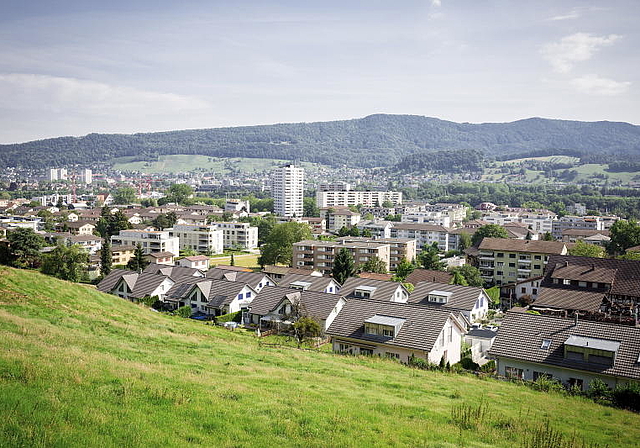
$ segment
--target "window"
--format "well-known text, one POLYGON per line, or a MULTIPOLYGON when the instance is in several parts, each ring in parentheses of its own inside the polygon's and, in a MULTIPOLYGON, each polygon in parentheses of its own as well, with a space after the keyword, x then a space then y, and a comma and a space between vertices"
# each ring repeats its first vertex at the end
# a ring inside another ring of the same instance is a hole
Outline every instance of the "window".
POLYGON ((521 293, 525 294, 526 292, 526 287, 522 287, 521 289, 521 293))
POLYGON ((503 275, 503 271, 498 271, 497 270, 496 275, 501 276, 503 275))
POLYGON ((548 339, 543 339, 540 348, 543 350, 547 350, 550 348, 551 344, 552 341, 548 339))
POLYGON ((535 264, 534 267, 534 269, 538 269, 537 270, 541 269, 541 266, 537 264, 535 264))
POLYGON ((250 298, 251 296, 251 292, 247 292, 245 296, 246 298, 250 298))
POLYGON ((399 359, 400 357, 401 356, 397 353, 389 352, 385 352, 385 356, 389 358, 395 359, 399 359))
POLYGON ((579 281, 578 284, 579 287, 585 287, 585 288, 587 287, 587 283, 583 281, 579 281))
POLYGON ((542 259, 541 256, 542 255, 535 255, 534 258, 536 260, 540 260, 542 259))
POLYGON ((504 257, 504 253, 497 253, 497 257, 502 258, 504 257))
POLYGON ((505 366, 505 375, 507 378, 518 379, 524 379, 524 373, 523 369, 515 368, 516 367, 505 366))
POLYGON ((361 355, 366 355, 371 356, 373 355, 373 351, 372 349, 360 348, 359 351, 361 355))
POLYGON ((515 263, 509 263, 509 267, 514 268, 515 267, 515 263))
POLYGON ((571 283, 572 282, 568 279, 563 279, 562 281, 563 285, 570 285, 571 283))
POLYGON ((532 294, 535 295, 537 295, 538 291, 537 288, 533 288, 532 290, 532 294))
POLYGON ((383 331, 383 335, 387 337, 394 337, 394 329, 388 328, 390 329, 384 328, 383 331))
POLYGON ((514 259, 516 258, 516 254, 509 254, 509 258, 514 259))

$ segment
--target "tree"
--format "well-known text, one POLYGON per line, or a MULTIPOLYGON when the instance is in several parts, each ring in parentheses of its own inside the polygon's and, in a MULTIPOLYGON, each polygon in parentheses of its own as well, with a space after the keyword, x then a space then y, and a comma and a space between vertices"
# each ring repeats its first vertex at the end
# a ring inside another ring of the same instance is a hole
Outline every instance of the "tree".
POLYGON ((193 194, 193 188, 186 184, 172 184, 168 190, 167 198, 169 202, 173 202, 184 205, 188 205, 189 199, 193 194))
POLYGON ((381 259, 375 255, 374 255, 366 262, 360 266, 360 271, 367 272, 385 274, 387 273, 386 263, 381 259))
POLYGON ((8 232, 7 237, 9 247, 5 257, 7 264, 15 267, 24 268, 34 268, 39 266, 41 261, 41 255, 40 250, 45 244, 44 238, 36 233, 33 229, 27 228, 19 228, 8 232))
POLYGON ((508 233, 503 227, 496 224, 489 224, 479 227, 471 238, 471 242, 473 246, 478 246, 483 238, 508 238, 508 233))
POLYGON ((101 257, 100 255, 101 262, 101 266, 100 271, 102 276, 107 276, 111 272, 112 268, 112 254, 110 240, 109 238, 104 238, 101 250, 101 257))
POLYGON ((97 223, 96 228, 97 232, 104 238, 109 238, 114 235, 117 235, 122 230, 131 228, 131 225, 123 212, 119 210, 115 213, 111 213, 110 208, 106 206, 102 208, 101 215, 97 223))
POLYGON ((569 255, 586 257, 605 258, 605 251, 603 247, 597 245, 585 243, 584 241, 578 240, 574 246, 567 251, 569 255))
POLYGON ((344 226, 339 229, 338 234, 339 237, 349 236, 350 234, 350 229, 346 226, 344 226))
POLYGON ((455 276, 458 272, 464 278, 468 286, 481 287, 485 284, 481 277, 480 271, 475 267, 466 263, 465 265, 452 269, 451 271, 455 276))
POLYGON ((338 283, 343 284, 349 277, 353 277, 356 273, 354 262, 350 252, 347 248, 343 247, 339 251, 334 260, 334 266, 332 271, 332 275, 338 283))
POLYGON ((191 317, 192 311, 191 307, 186 305, 177 309, 176 312, 180 317, 187 318, 191 317))
POLYGON ((307 339, 320 336, 321 332, 321 328, 319 323, 310 317, 306 316, 301 316, 293 325, 294 334, 299 346, 307 339))
POLYGON ((551 233, 550 232, 546 232, 543 236, 543 241, 555 241, 555 239, 551 233))
POLYGON ((136 246, 134 253, 134 257, 127 263, 127 268, 134 271, 139 272, 143 271, 149 263, 146 259, 141 245, 139 242, 136 246))
POLYGON ((372 237, 372 234, 370 230, 371 229, 365 228, 364 227, 361 233, 362 238, 363 237, 370 238, 372 237))
POLYGON ((613 224, 613 225, 610 229, 610 237, 611 239, 608 246, 608 251, 612 254, 620 254, 625 252, 628 248, 640 245, 640 226, 636 220, 619 220, 613 224))
POLYGON ((359 229, 355 226, 352 226, 349 230, 348 236, 357 237, 361 236, 360 235, 359 229))
POLYGON ((315 199, 307 197, 303 199, 303 215, 306 217, 320 217, 320 212, 318 207, 317 207, 315 199))
POLYGON ((80 246, 75 244, 70 246, 66 246, 62 244, 58 244, 54 250, 43 256, 41 270, 45 274, 50 275, 61 279, 76 282, 80 281, 83 275, 86 271, 87 264, 89 260, 88 253, 83 250, 80 246))
POLYGON ((259 260, 261 266, 272 264, 282 264, 291 265, 292 261, 292 256, 293 244, 300 241, 312 238, 310 228, 306 223, 289 222, 288 223, 276 224, 269 233, 264 243, 260 249, 261 253, 259 260))
POLYGON ((134 188, 130 187, 122 187, 117 189, 114 193, 113 198, 115 204, 129 204, 134 202, 136 198, 136 192, 134 188))
POLYGON ((440 261, 439 250, 437 246, 437 243, 433 243, 431 246, 427 246, 422 250, 418 256, 418 262, 424 269, 444 271, 446 264, 440 261))
POLYGON ((390 200, 386 200, 382 202, 382 207, 386 208, 390 208, 394 207, 394 206, 393 202, 389 201, 390 200))
POLYGON ((404 282, 409 275, 413 272, 416 267, 414 263, 409 261, 405 257, 404 256, 398 265, 397 265, 395 274, 393 280, 396 281, 404 282))
POLYGON ((458 271, 456 271, 453 276, 449 284, 456 285, 465 286, 469 286, 464 276, 458 271))
POLYGON ((235 263, 234 254, 231 254, 230 259, 230 266, 235 266, 235 263))
POLYGON ((472 246, 472 242, 470 234, 466 232, 462 232, 459 234, 458 247, 459 251, 463 251, 468 248, 472 246))

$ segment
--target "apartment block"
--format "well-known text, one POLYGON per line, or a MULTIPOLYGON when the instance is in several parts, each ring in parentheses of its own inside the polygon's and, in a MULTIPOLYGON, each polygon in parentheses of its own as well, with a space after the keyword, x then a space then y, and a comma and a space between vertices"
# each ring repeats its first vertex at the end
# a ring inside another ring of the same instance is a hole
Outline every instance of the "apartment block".
POLYGON ((272 194, 274 201, 274 211, 276 215, 287 217, 303 217, 303 211, 304 175, 304 168, 289 164, 273 170, 272 187, 272 194))
POLYGON ((179 238, 179 246, 180 250, 190 249, 202 253, 218 254, 222 253, 224 249, 223 240, 223 230, 219 229, 217 225, 199 225, 177 224, 172 228, 164 229, 169 232, 170 236, 179 238))
POLYGON ((341 237, 336 240, 337 242, 346 243, 378 243, 387 244, 390 246, 389 259, 390 270, 396 270, 398 265, 402 260, 403 258, 409 261, 413 261, 416 257, 417 253, 417 243, 415 239, 401 238, 386 238, 374 239, 363 237, 341 237))
POLYGON ((341 206, 355 206, 360 205, 372 207, 381 206, 386 200, 395 204, 402 204, 402 193, 391 191, 364 191, 346 190, 322 191, 318 190, 316 193, 316 203, 319 208, 323 208, 341 206))
POLYGON ((160 252, 170 252, 175 255, 179 255, 179 238, 171 236, 168 230, 159 231, 153 230, 145 230, 129 229, 127 230, 121 230, 118 234, 111 237, 112 246, 126 245, 127 246, 140 244, 145 254, 160 252))
POLYGON ((401 222, 406 223, 426 223, 438 225, 446 227, 451 227, 453 221, 448 213, 440 211, 420 211, 409 214, 403 214, 401 218, 401 222))
POLYGON ((333 267, 335 258, 342 248, 347 248, 350 252, 356 266, 358 266, 365 263, 375 256, 382 260, 386 265, 388 271, 390 267, 390 245, 385 243, 371 242, 350 242, 306 240, 293 244, 293 261, 294 267, 310 269, 314 269, 325 274, 331 274, 333 267))
POLYGON ((257 248, 258 244, 258 228, 252 226, 248 223, 238 222, 212 222, 222 231, 223 239, 223 248, 236 248, 244 250, 249 250, 257 248))
POLYGON ((508 239, 496 238, 484 238, 478 248, 477 266, 483 279, 488 282, 498 285, 520 281, 528 278, 542 276, 546 265, 551 255, 566 255, 568 246, 562 242, 508 239))
POLYGON ((390 238, 402 238, 415 239, 417 242, 417 250, 421 250, 428 246, 437 243, 439 250, 447 252, 449 248, 448 228, 442 226, 430 224, 402 223, 394 223, 390 231, 390 238))
POLYGON ((341 206, 339 207, 324 208, 320 209, 320 216, 325 219, 326 230, 333 232, 338 232, 341 228, 345 227, 349 228, 357 225, 361 217, 360 213, 351 211, 348 207, 341 206))
POLYGON ((553 222, 551 234, 557 239, 561 239, 565 230, 594 230, 601 231, 605 229, 604 222, 600 217, 596 216, 589 217, 585 216, 564 216, 553 222))

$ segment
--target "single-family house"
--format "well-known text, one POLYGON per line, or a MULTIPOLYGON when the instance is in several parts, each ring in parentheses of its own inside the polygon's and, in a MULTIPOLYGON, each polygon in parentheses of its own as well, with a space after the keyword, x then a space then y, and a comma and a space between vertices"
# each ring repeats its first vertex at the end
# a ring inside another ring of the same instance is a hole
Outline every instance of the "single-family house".
POLYGON ((437 306, 458 310, 463 314, 468 321, 472 322, 481 320, 486 317, 489 307, 490 298, 483 288, 430 282, 420 282, 409 296, 409 303, 420 305, 437 306))
POLYGON ((337 281, 330 277, 321 277, 291 273, 288 274, 278 282, 278 286, 318 292, 323 292, 333 294, 337 294, 340 289, 340 285, 337 281))
POLYGON ((190 306, 192 311, 215 316, 236 312, 247 309, 257 294, 250 286, 239 282, 232 282, 224 280, 203 279, 197 280, 189 279, 175 285, 167 294, 165 300, 169 308, 177 309, 183 306, 190 306))
POLYGON ((237 282, 243 283, 248 285, 257 292, 261 291, 264 286, 275 286, 276 284, 269 276, 261 272, 255 272, 234 271, 222 268, 216 268, 209 269, 206 274, 207 278, 237 282))
POLYGON ((208 256, 202 255, 198 255, 194 256, 188 256, 178 260, 178 265, 191 268, 195 268, 200 270, 205 271, 209 269, 210 259, 208 256))
POLYGON ((409 291, 400 283, 383 281, 365 278, 350 277, 345 281, 340 290, 340 294, 346 298, 357 298, 370 299, 378 301, 389 301, 406 303, 409 298, 409 291))

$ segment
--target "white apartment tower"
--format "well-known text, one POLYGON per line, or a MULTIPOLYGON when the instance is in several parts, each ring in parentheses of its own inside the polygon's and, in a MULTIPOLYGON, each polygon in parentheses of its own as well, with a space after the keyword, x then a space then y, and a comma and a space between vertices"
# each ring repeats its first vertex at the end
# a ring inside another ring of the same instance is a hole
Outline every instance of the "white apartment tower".
POLYGON ((303 217, 303 211, 304 175, 304 168, 289 164, 276 169, 273 173, 272 186, 272 193, 274 200, 274 211, 277 215, 287 217, 303 217))

